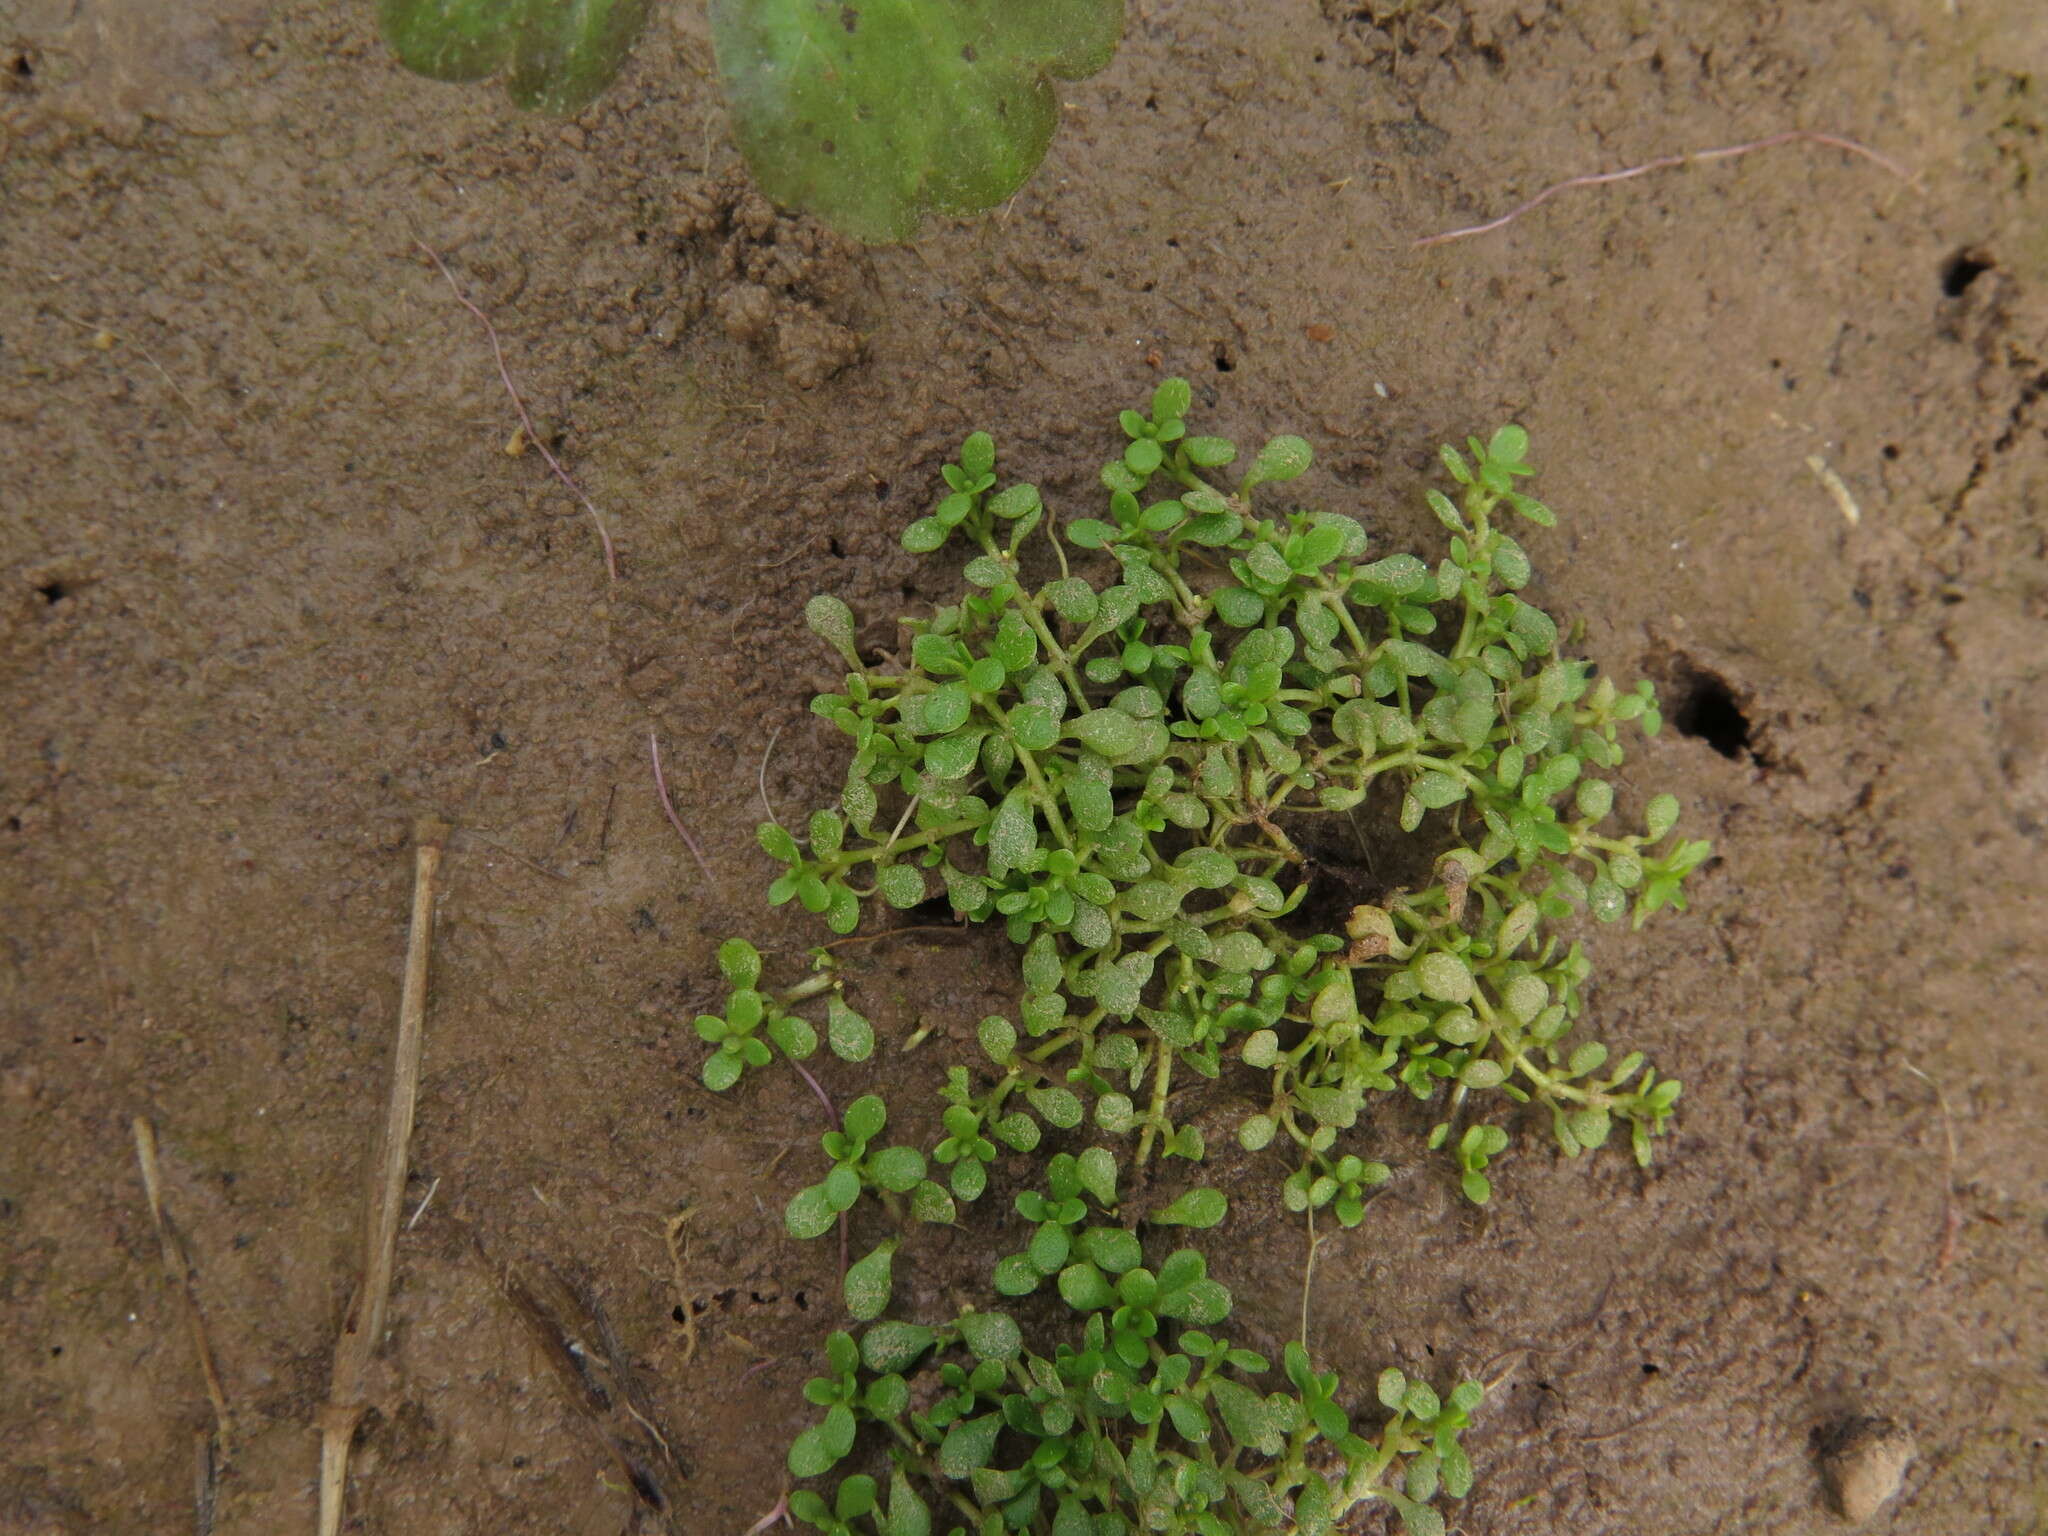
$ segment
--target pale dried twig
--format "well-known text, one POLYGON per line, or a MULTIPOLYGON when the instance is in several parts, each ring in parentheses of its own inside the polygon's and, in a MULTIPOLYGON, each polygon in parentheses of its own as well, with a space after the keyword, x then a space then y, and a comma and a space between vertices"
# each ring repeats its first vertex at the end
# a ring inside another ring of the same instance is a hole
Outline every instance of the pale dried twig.
MULTIPOLYGON (((165 1280, 183 1316, 195 1350, 214 1415, 219 1445, 219 1461, 232 1459, 231 1419, 210 1341, 197 1303, 193 1270, 182 1239, 164 1207, 155 1133, 150 1121, 138 1115, 131 1124, 150 1215, 158 1237, 165 1280)), ((209 1449, 208 1466, 213 1465, 209 1449)))
POLYGON ((1550 185, 1504 215, 1480 224, 1454 229, 1413 241, 1413 248, 1421 249, 1496 231, 1543 204, 1557 194, 1575 187, 1605 185, 1632 179, 1654 171, 1736 157, 1793 142, 1808 142, 1834 148, 1865 158, 1908 183, 1913 184, 1916 177, 1893 159, 1852 140, 1811 130, 1791 129, 1738 145, 1663 156, 1619 170, 1571 177, 1550 185))
POLYGON ((1905 1070, 1928 1084, 1935 1094, 1946 1142, 1946 1161, 1943 1191, 1944 1203, 1943 1239, 1938 1252, 1936 1275, 1942 1275, 1958 1256, 1963 1219, 1955 1198, 1957 1153, 1957 1142, 1947 1097, 1941 1085, 1929 1074, 1910 1062, 1904 1062, 1905 1070))
POLYGON ((364 1235, 363 1271, 335 1346, 328 1401, 317 1417, 322 1437, 318 1530, 321 1536, 334 1536, 340 1530, 350 1445, 366 1408, 362 1389, 370 1360, 384 1332, 420 1074, 435 880, 449 828, 439 820, 425 819, 417 826, 414 897, 386 1118, 379 1135, 364 1235))

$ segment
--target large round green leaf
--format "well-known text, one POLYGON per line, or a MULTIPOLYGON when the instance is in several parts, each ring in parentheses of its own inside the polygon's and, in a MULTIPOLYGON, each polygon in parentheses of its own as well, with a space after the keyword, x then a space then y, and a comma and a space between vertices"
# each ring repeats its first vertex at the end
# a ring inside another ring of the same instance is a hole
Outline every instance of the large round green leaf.
POLYGON ((438 80, 472 81, 503 72, 511 99, 520 107, 567 114, 588 106, 617 73, 645 24, 653 0, 379 0, 380 23, 386 38, 406 68, 438 80))
POLYGON ((1041 162, 1057 123, 1059 106, 1052 80, 1084 78, 1109 62, 1122 33, 1124 0, 710 0, 714 42, 737 140, 759 185, 776 201, 811 211, 843 232, 871 243, 909 239, 926 213, 965 214, 989 209, 1010 196, 1041 162))

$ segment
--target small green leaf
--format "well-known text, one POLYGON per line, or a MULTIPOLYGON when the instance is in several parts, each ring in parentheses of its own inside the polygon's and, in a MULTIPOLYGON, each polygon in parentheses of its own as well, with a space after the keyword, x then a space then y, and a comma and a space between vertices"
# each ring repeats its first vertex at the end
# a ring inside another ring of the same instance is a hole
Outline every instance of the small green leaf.
POLYGON ((882 1536, 931 1536, 931 1518, 929 1509, 900 1466, 892 1472, 886 1520, 882 1528, 882 1536))
POLYGON ((835 993, 827 1002, 827 1041, 835 1055, 846 1061, 863 1061, 873 1053, 874 1037, 870 1022, 847 1004, 835 993))
POLYGON ((977 1359, 1008 1362, 1017 1359, 1022 1349, 1022 1335, 1018 1324, 1005 1313, 970 1311, 961 1315, 957 1323, 962 1340, 977 1359))
POLYGON ((877 1323, 865 1331, 860 1344, 861 1360, 870 1372, 878 1374, 900 1373, 908 1370, 937 1339, 932 1328, 897 1320, 885 1320, 877 1323))
POLYGON ((720 1050, 707 1057, 703 1065, 701 1076, 705 1086, 713 1091, 721 1092, 731 1087, 738 1081, 744 1070, 743 1064, 739 1055, 727 1050, 720 1050))
POLYGON ((1668 834, 1677 823, 1680 813, 1680 803, 1675 795, 1661 794, 1651 800, 1645 810, 1646 831, 1649 841, 1658 841, 1668 834))
POLYGON ((981 1020, 977 1031, 979 1043, 985 1055, 999 1065, 1006 1063, 1014 1052, 1017 1040, 1016 1028, 1006 1019, 998 1015, 990 1015, 981 1020))
POLYGON ((1038 843, 1036 815, 1027 794, 1017 789, 1006 796, 989 826, 990 873, 998 877, 1024 864, 1036 850, 1038 843))
POLYGON ((905 549, 914 553, 926 553, 934 551, 944 544, 950 532, 948 526, 935 517, 928 516, 916 520, 906 527, 901 537, 901 541, 905 549))
POLYGON ((991 1458, 1002 1423, 1001 1414, 992 1414, 957 1422, 948 1429, 934 1458, 939 1471, 948 1478, 964 1479, 978 1468, 986 1466, 991 1458))
POLYGON ((1243 488, 1247 490, 1260 483, 1290 481, 1305 472, 1312 462, 1312 450, 1307 442, 1297 436, 1283 435, 1270 440, 1260 451, 1250 472, 1244 477, 1243 488))
POLYGON ((1115 1292, 1101 1270, 1092 1263, 1083 1261, 1068 1266, 1059 1273, 1058 1290, 1071 1309, 1080 1312, 1098 1311, 1116 1305, 1115 1292))
POLYGON ((856 627, 853 612, 842 600, 829 594, 819 594, 810 599, 805 608, 806 625, 836 650, 851 665, 857 668, 861 665, 855 643, 856 627))
POLYGON ((736 938, 725 941, 719 948, 718 959, 721 970, 728 984, 735 989, 751 989, 755 987, 761 974, 761 958, 755 947, 743 939, 736 938))
POLYGON ((1072 1129, 1080 1124, 1084 1114, 1082 1104, 1077 1096, 1064 1087, 1026 1089, 1026 1096, 1033 1109, 1052 1126, 1061 1129, 1072 1129))
POLYGON ((1067 724, 1068 734, 1113 763, 1126 761, 1142 751, 1148 738, 1142 724, 1118 709, 1098 709, 1080 716, 1067 724))
POLYGON ((856 1141, 865 1144, 879 1134, 888 1121, 885 1101, 877 1095, 864 1095, 854 1100, 844 1112, 843 1123, 846 1133, 856 1141))
POLYGON ((911 1211, 914 1219, 928 1224, 953 1225, 958 1217, 953 1197, 941 1186, 928 1178, 918 1183, 911 1193, 911 1211))
POLYGON ((844 1299, 850 1315, 858 1321, 869 1321, 878 1317, 887 1307, 892 1292, 892 1260, 899 1242, 893 1238, 885 1241, 847 1269, 843 1282, 844 1299))
POLYGON ((767 1022, 766 1031, 779 1049, 792 1060, 806 1060, 815 1052, 818 1042, 816 1031, 810 1023, 799 1016, 784 1014, 778 1014, 767 1022))
POLYGON ((876 1152, 869 1160, 868 1171, 874 1183, 893 1193, 905 1193, 914 1189, 926 1175, 926 1164, 923 1154, 913 1147, 895 1146, 876 1152))
POLYGON ((1473 992, 1473 975, 1463 960, 1454 955, 1441 951, 1432 951, 1417 959, 1414 973, 1419 981, 1424 995, 1445 1002, 1464 1003, 1470 1000, 1473 992))
POLYGON ((1217 1226, 1227 1215, 1228 1203, 1222 1192, 1213 1188, 1201 1187, 1186 1191, 1167 1207, 1147 1217, 1150 1222, 1161 1225, 1178 1225, 1193 1228, 1208 1228, 1217 1226))
POLYGON ((785 1226, 792 1236, 804 1241, 819 1236, 831 1229, 837 1219, 838 1209, 830 1203, 824 1186, 820 1184, 803 1188, 790 1200, 785 1210, 785 1226))
POLYGON ((1076 1172, 1082 1188, 1088 1192, 1103 1210, 1113 1210, 1116 1206, 1117 1163, 1114 1156, 1106 1147, 1094 1146, 1083 1151, 1076 1159, 1076 1172))
MULTIPOLYGON (((801 1478, 821 1476, 837 1464, 843 1453, 836 1453, 831 1449, 830 1440, 823 1426, 814 1426, 801 1432, 792 1443, 787 1456, 787 1465, 791 1475, 801 1478)), ((845 1412, 843 1405, 835 1405, 835 1412, 845 1412)))
POLYGON ((897 864, 881 867, 876 872, 877 889, 891 905, 900 910, 915 906, 925 899, 925 883, 922 874, 910 865, 897 864))
POLYGON ((940 780, 962 779, 971 772, 979 759, 986 733, 980 730, 958 732, 930 742, 925 749, 924 762, 927 771, 940 780))

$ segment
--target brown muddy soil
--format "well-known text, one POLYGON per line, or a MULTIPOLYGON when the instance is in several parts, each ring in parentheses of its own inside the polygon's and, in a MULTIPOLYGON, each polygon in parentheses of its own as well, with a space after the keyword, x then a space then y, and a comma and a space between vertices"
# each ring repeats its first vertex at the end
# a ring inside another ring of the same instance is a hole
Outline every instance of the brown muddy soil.
MULTIPOLYGON (((1367 1227, 1322 1249, 1314 1294, 1317 1347, 1355 1383, 1377 1368, 1508 1373, 1470 1438, 1482 1481, 1455 1519, 1466 1534, 1825 1531, 1815 1436, 1851 1414, 1898 1419, 1921 1447, 1879 1530, 2016 1533, 2048 1528, 2048 1256, 2041 868, 2048 809, 2048 11, 2022 0, 1824 6, 1140 1, 1115 64, 1081 84, 1043 172, 997 217, 936 227, 914 248, 857 252, 736 192, 699 9, 674 6, 612 93, 571 125, 400 73, 358 4, 0 0, 0 1008, 0 1531, 192 1530, 196 1447, 212 1418, 142 1197, 129 1122, 151 1118, 233 1419, 213 1530, 310 1530, 318 1406, 355 1267, 364 1157, 383 1102, 418 815, 452 819, 407 1231, 349 1518, 365 1532, 606 1532, 654 1528, 499 1284, 551 1271, 601 1310, 687 1476, 666 1525, 735 1536, 775 1502, 802 1386, 838 1313, 835 1245, 790 1242, 777 1213, 816 1159, 817 1106, 786 1072, 710 1096, 689 1017, 714 997, 713 946, 738 931, 793 953, 817 934, 764 906, 754 823, 828 794, 844 759, 805 701, 832 670, 799 618, 813 590, 842 594, 873 626, 944 596, 956 576, 899 550, 945 452, 976 425, 1067 514, 1086 507, 1116 409, 1184 372, 1208 431, 1301 431, 1319 448, 1306 497, 1364 518, 1385 548, 1426 547, 1433 447, 1513 416, 1530 427, 1559 530, 1530 539, 1544 598, 1605 668, 1662 679, 1679 722, 1631 764, 1636 785, 1676 789, 1718 852, 1686 916, 1595 938, 1597 1028, 1687 1080, 1682 1117, 1647 1174, 1613 1152, 1567 1164, 1531 1126, 1479 1212, 1390 1116, 1370 1135, 1400 1167, 1367 1227), (1911 165, 1918 184, 1810 142, 1565 195, 1495 235, 1417 253, 1414 237, 1496 214, 1555 178, 1796 127, 1848 133, 1911 165), (524 454, 483 334, 414 246, 429 241, 495 319, 537 419, 604 511, 621 553, 613 586, 585 514, 524 454), (712 872, 701 874, 661 815, 647 768, 651 730, 712 872), (680 1270, 663 1229, 687 1208, 680 1270)), ((1002 946, 938 933, 856 947, 853 990, 886 1033, 957 1035, 1004 998, 1002 946)), ((1304 1237, 1235 1151, 1217 1159, 1247 1222, 1210 1250, 1256 1343, 1294 1329, 1304 1237)), ((906 1301, 936 1311, 1012 1238, 991 1199, 908 1274, 906 1301)), ((840 1096, 890 1083, 912 1121, 941 1046, 825 1074, 840 1096)))

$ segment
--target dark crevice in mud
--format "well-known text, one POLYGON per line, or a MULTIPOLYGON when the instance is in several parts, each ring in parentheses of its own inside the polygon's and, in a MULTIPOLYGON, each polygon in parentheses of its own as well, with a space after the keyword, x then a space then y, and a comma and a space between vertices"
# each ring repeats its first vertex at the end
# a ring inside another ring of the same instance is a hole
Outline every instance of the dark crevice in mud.
POLYGON ((1680 688, 1671 701, 1671 719, 1680 734, 1705 742, 1722 756, 1736 761, 1752 751, 1752 725, 1729 682, 1714 672, 1694 667, 1681 678, 1680 688))
POLYGON ((1953 253, 1940 264, 1939 281, 1943 295, 1951 299, 1960 298, 1981 275, 1996 268, 1997 263, 1989 254, 1979 249, 1966 247, 1953 253))
POLYGON ((2034 404, 2048 394, 2048 370, 2039 359, 2008 344, 2005 361, 2007 370, 2019 380, 2016 395, 1996 436, 1976 453, 1964 481, 1948 501, 1944 521, 1951 524, 1961 522, 1969 500, 1999 458, 2008 453, 2019 443, 2034 404))
POLYGON ((1716 667, 1686 651, 1664 645, 1648 659, 1644 670, 1656 682, 1663 716, 1678 735, 1704 743, 1722 757, 1768 770, 1794 766, 1765 732, 1753 690, 1716 667))

